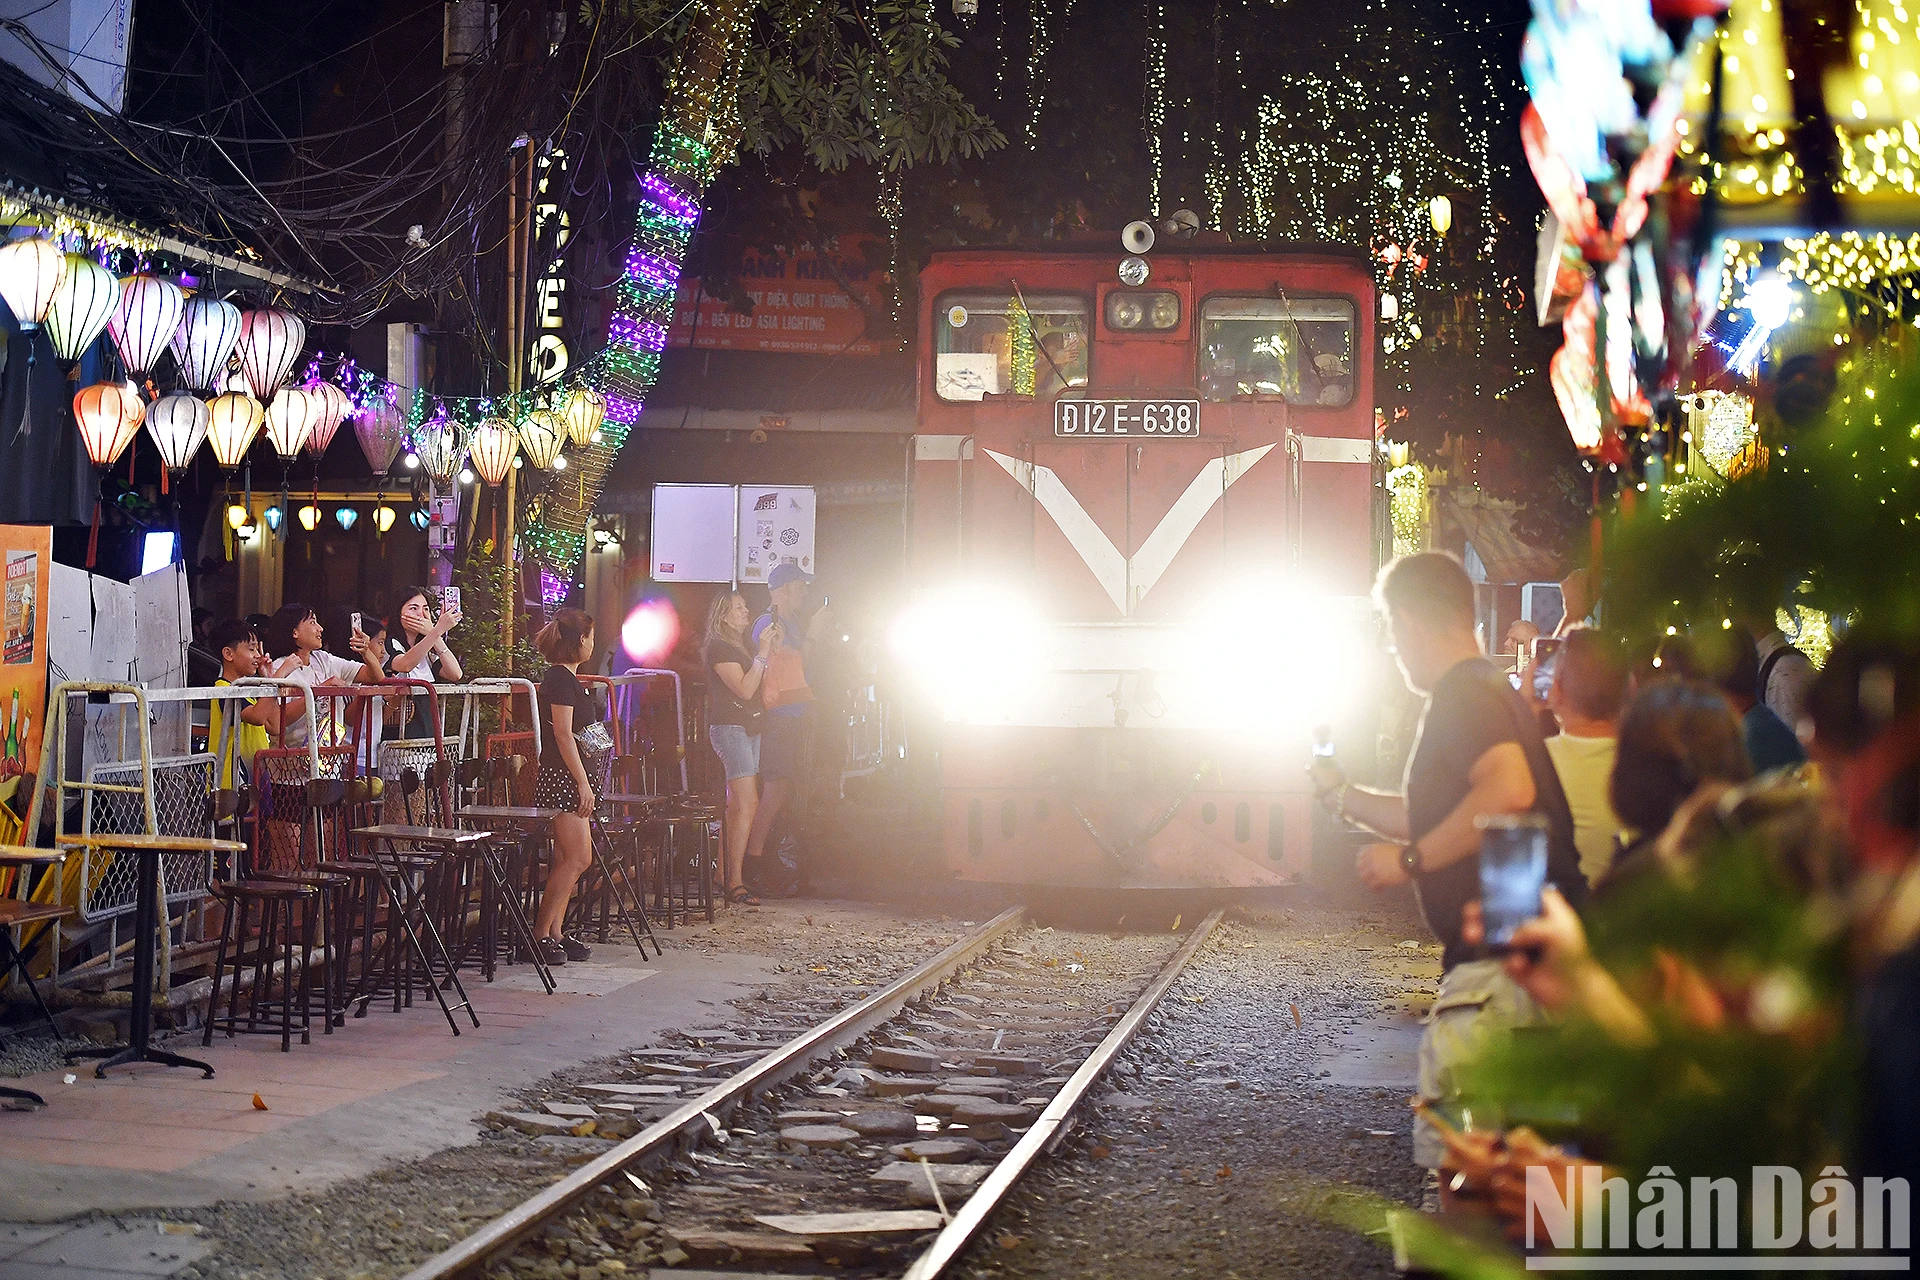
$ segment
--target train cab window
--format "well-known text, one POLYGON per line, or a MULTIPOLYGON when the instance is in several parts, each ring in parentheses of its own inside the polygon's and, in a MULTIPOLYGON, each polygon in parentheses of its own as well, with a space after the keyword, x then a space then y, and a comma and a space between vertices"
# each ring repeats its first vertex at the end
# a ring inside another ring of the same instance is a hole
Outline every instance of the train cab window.
POLYGON ((987 394, 1031 394, 1048 399, 1065 388, 1086 386, 1088 381, 1089 311, 1086 300, 1075 295, 1027 293, 1025 300, 1032 326, 1023 343, 1010 333, 1009 313, 1018 314, 1017 296, 996 291, 968 291, 943 294, 936 306, 936 394, 945 401, 977 401, 987 394))
POLYGON ((1201 385, 1208 400, 1227 401, 1238 395, 1280 395, 1295 404, 1334 406, 1349 404, 1354 394, 1355 308, 1348 299, 1329 297, 1214 297, 1203 302, 1201 320, 1201 385))

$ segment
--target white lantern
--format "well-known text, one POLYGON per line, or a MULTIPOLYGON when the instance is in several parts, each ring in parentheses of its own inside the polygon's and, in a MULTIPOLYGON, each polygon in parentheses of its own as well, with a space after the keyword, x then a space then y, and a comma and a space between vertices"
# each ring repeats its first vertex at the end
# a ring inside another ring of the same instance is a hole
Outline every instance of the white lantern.
POLYGON ((208 438, 220 466, 229 471, 238 466, 251 445, 264 419, 264 411, 259 402, 243 392, 227 392, 213 399, 208 405, 209 417, 208 438))
POLYGON ((388 473, 405 440, 404 418, 398 407, 382 399, 364 409, 354 419, 355 437, 375 476, 383 476, 388 473))
POLYGON ((162 397, 153 404, 146 414, 146 427, 167 469, 176 474, 185 470, 208 435, 210 418, 207 404, 192 395, 176 393, 162 397))
POLYGON ((84 254, 67 254, 65 277, 54 292, 44 323, 57 356, 62 360, 75 361, 102 332, 113 315, 121 296, 121 283, 113 273, 84 254))
POLYGON ((120 299, 109 322, 109 330, 129 374, 138 379, 151 372, 178 327, 185 303, 185 294, 178 286, 150 274, 142 273, 123 279, 120 299))
POLYGON ((506 477, 520 448, 519 438, 510 425, 500 419, 488 419, 475 428, 469 439, 468 450, 474 467, 488 484, 500 485, 506 477))
POLYGON ((517 425, 521 447, 528 461, 535 469, 543 471, 552 469, 567 438, 565 428, 556 415, 549 410, 535 410, 517 425))
POLYGON ((225 372, 240 331, 241 311, 231 303, 203 296, 190 299, 184 306, 180 322, 172 339, 172 349, 185 386, 195 391, 210 392, 220 389, 217 384, 225 372))
POLYGON ((422 469, 440 486, 450 483, 460 464, 464 451, 464 444, 456 424, 445 420, 423 422, 412 438, 413 450, 419 458, 422 469))
POLYGON ((68 267, 66 255, 51 241, 40 236, 7 242, 0 246, 0 295, 23 331, 31 331, 42 323, 68 267))
POLYGON ((296 315, 280 309, 263 309, 243 313, 236 349, 241 370, 254 396, 263 402, 268 401, 287 380, 304 344, 306 326, 296 315))
POLYGON ((284 464, 290 464, 307 444, 315 421, 321 411, 321 406, 309 392, 301 388, 285 387, 278 391, 265 411, 265 428, 268 439, 284 464))
POLYGON ((585 447, 591 443, 605 416, 606 402, 605 397, 590 387, 576 386, 568 394, 561 412, 568 440, 577 447, 585 447))
POLYGON ((307 443, 307 452, 317 460, 322 456, 352 408, 351 401, 342 388, 330 382, 321 381, 305 390, 320 403, 320 411, 313 425, 312 433, 307 443))
POLYGON ((137 433, 145 412, 145 406, 133 384, 124 382, 92 384, 76 394, 73 403, 74 415, 89 458, 97 468, 106 469, 116 462, 137 433))

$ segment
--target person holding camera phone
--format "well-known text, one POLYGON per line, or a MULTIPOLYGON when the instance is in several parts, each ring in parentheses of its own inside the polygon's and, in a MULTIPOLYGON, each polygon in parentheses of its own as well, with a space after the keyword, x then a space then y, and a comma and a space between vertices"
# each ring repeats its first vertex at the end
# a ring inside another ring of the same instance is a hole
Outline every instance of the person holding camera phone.
POLYGON ((724 768, 726 795, 725 854, 722 870, 725 899, 731 905, 759 906, 760 900, 744 880, 744 856, 757 809, 761 748, 766 719, 761 693, 772 650, 782 639, 778 623, 763 629, 751 653, 747 632, 754 617, 745 595, 728 589, 717 594, 710 609, 702 660, 707 677, 708 739, 724 768))
MULTIPOLYGON (((1427 698, 1400 795, 1353 787, 1335 762, 1317 755, 1309 770, 1317 796, 1336 815, 1384 838, 1360 851, 1356 862, 1361 880, 1376 890, 1413 883, 1424 920, 1443 945, 1443 979, 1420 1048, 1420 1093, 1430 1104, 1443 1104, 1455 1094, 1455 1071, 1487 1036, 1536 1019, 1534 1001, 1492 960, 1484 958, 1462 938, 1462 914, 1468 902, 1481 896, 1482 820, 1532 813, 1544 821, 1544 876, 1560 886, 1577 908, 1585 900, 1568 805, 1530 709, 1479 647, 1473 584, 1459 561, 1446 553, 1424 553, 1397 558, 1382 570, 1373 594, 1387 621, 1395 658, 1409 689, 1427 698)), ((1436 1171, 1446 1151, 1433 1123, 1415 1120, 1415 1162, 1436 1171)))
MULTIPOLYGON (((442 610, 436 619, 429 602, 432 597, 427 588, 411 586, 402 589, 396 629, 386 642, 389 658, 386 666, 392 677, 452 683, 463 680, 464 670, 446 642, 446 636, 463 617, 455 603, 442 610)), ((432 737, 430 698, 424 693, 415 693, 410 700, 395 699, 400 714, 389 715, 383 738, 432 737)))

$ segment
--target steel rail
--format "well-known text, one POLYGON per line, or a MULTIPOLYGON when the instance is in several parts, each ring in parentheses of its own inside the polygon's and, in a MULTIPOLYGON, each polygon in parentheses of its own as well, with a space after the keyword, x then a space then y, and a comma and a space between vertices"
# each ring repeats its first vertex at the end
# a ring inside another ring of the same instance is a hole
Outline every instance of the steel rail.
POLYGON ((953 1263, 1024 1173, 1044 1151, 1051 1150, 1065 1135, 1074 1110, 1135 1035, 1223 918, 1224 909, 1215 909, 1195 930, 1154 981, 1061 1088, 1033 1124, 905 1273, 904 1280, 933 1280, 953 1263))
POLYGON ((573 1207, 615 1176, 643 1160, 666 1153, 682 1135, 718 1124, 719 1114, 790 1077, 816 1059, 859 1038, 898 1015, 913 1000, 942 983, 1022 922, 1026 908, 1011 907, 879 992, 780 1047, 622 1143, 407 1273, 402 1280, 443 1280, 476 1273, 485 1263, 573 1207))

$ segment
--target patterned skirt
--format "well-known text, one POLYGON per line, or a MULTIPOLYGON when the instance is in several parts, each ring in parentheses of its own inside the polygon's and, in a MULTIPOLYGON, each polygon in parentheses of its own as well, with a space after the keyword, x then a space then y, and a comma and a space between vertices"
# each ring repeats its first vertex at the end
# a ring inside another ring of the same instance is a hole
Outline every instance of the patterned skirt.
POLYGON ((539 767, 534 798, 535 807, 551 808, 569 812, 577 811, 580 798, 576 779, 563 764, 543 762, 539 767))

